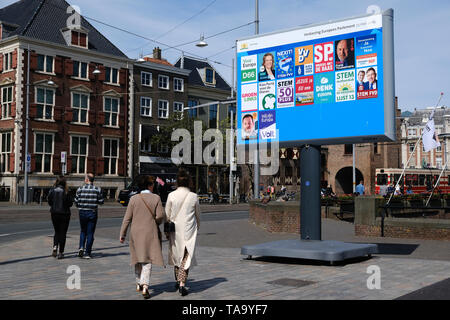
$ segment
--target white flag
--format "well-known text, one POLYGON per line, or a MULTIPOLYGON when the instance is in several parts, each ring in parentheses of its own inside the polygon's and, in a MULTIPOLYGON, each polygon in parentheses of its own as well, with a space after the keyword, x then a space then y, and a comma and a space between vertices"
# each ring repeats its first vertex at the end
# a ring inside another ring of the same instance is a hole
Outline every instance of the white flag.
POLYGON ((424 129, 423 138, 422 136, 423 140, 424 151, 427 152, 440 146, 440 144, 439 140, 435 131, 434 120, 434 111, 430 114, 430 119, 427 123, 424 129))

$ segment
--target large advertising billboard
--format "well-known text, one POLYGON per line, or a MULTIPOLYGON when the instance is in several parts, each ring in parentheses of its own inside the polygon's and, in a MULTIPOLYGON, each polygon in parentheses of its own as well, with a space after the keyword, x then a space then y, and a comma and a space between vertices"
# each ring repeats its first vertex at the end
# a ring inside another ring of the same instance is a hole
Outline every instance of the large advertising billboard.
POLYGON ((332 144, 395 141, 395 104, 393 30, 393 9, 382 13, 320 24, 238 40, 236 45, 237 55, 237 88, 238 128, 243 131, 238 137, 238 144, 279 141, 281 147, 299 146, 303 144, 332 144))

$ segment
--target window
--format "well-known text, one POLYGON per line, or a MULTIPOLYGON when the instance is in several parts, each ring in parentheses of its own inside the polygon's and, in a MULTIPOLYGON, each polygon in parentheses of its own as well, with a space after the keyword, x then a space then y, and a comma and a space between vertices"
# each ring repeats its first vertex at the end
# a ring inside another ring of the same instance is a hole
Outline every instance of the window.
POLYGON ((180 102, 174 102, 174 112, 183 112, 184 106, 184 104, 180 102))
POLYGON ((104 174, 116 175, 117 174, 117 170, 118 148, 118 140, 116 139, 104 139, 104 147, 103 151, 104 163, 104 174))
POLYGON ((412 152, 414 151, 415 145, 414 143, 410 143, 409 146, 409 152, 413 153, 412 152))
POLYGON ((88 144, 88 137, 72 136, 71 139, 71 152, 72 160, 71 173, 86 173, 86 165, 88 150, 87 152, 88 144))
POLYGON ((210 105, 209 110, 209 127, 212 128, 216 128, 217 126, 217 104, 213 104, 215 105, 210 105))
POLYGON ((158 117, 161 118, 168 118, 168 101, 162 100, 158 100, 158 117))
POLYGON ((105 82, 114 84, 118 84, 118 74, 119 70, 114 68, 106 67, 105 70, 105 82))
POLYGON ((11 132, 6 132, 8 133, 2 133, 0 143, 1 141, 1 148, 0 167, 0 171, 2 172, 6 172, 10 170, 10 166, 9 165, 10 163, 9 158, 10 160, 11 146, 11 132))
POLYGON ((78 78, 87 79, 88 79, 88 64, 83 62, 75 61, 73 61, 73 76, 78 78))
POLYGON ((145 86, 152 86, 152 73, 146 72, 141 72, 141 84, 145 86))
POLYGON ((183 92, 184 90, 184 80, 179 78, 174 78, 174 91, 183 92))
MULTIPOLYGON (((195 118, 198 116, 198 109, 196 108, 194 109, 188 109, 188 113, 190 117, 195 118)), ((198 101, 194 100, 188 100, 188 106, 189 108, 194 107, 198 105, 198 101)))
POLYGON ((11 51, 10 53, 8 53, 4 54, 3 63, 3 71, 9 71, 13 69, 12 67, 12 63, 13 55, 11 51))
POLYGON ((72 31, 72 39, 71 44, 74 45, 86 48, 87 46, 87 35, 84 33, 77 31, 72 31))
POLYGON ((115 98, 113 98, 105 97, 104 104, 105 121, 105 125, 110 126, 118 126, 119 106, 119 99, 115 98))
POLYGON ((350 155, 353 154, 353 145, 351 144, 345 144, 345 147, 344 154, 348 155, 349 153, 350 155))
POLYGON ((148 137, 144 139, 141 142, 141 151, 144 152, 151 152, 151 146, 150 137, 148 137))
POLYGON ((158 87, 164 89, 169 89, 169 77, 161 75, 159 75, 158 78, 158 87))
POLYGON ((88 119, 87 120, 89 105, 89 96, 86 94, 77 93, 73 93, 72 96, 73 122, 80 123, 87 123, 88 119))
POLYGON ((440 169, 442 168, 442 158, 438 157, 436 159, 436 167, 440 169))
POLYGON ((50 120, 53 118, 54 96, 55 93, 54 90, 47 89, 41 88, 37 88, 36 91, 37 114, 36 117, 40 119, 45 119, 50 120))
POLYGON ((7 118, 11 117, 11 108, 13 96, 12 91, 13 93, 13 87, 5 87, 3 88, 2 89, 2 98, 1 103, 2 101, 1 108, 2 106, 1 113, 2 118, 7 118))
POLYGON ((39 71, 49 73, 53 73, 54 66, 53 65, 54 58, 51 56, 42 55, 38 55, 37 58, 37 71, 39 71))
POLYGON ((150 117, 152 116, 152 99, 147 97, 141 97, 141 113, 140 111, 141 116, 145 116, 150 117))
POLYGON ((374 153, 377 154, 379 153, 378 147, 378 143, 374 143, 374 153))
POLYGON ((442 150, 442 145, 440 145, 436 148, 436 152, 441 152, 442 150))
POLYGON ((383 185, 387 185, 387 174, 378 174, 377 177, 377 185, 379 186, 383 185))
POLYGON ((158 145, 157 150, 158 154, 159 153, 165 154, 169 152, 169 149, 167 145, 158 145))
POLYGON ((210 84, 214 84, 214 70, 209 68, 206 68, 205 78, 205 82, 210 84))
POLYGON ((408 129, 408 136, 415 136, 416 134, 416 129, 408 129))
POLYGON ((36 133, 35 139, 35 168, 36 172, 46 173, 50 173, 52 168, 53 143, 53 134, 41 133, 36 133))

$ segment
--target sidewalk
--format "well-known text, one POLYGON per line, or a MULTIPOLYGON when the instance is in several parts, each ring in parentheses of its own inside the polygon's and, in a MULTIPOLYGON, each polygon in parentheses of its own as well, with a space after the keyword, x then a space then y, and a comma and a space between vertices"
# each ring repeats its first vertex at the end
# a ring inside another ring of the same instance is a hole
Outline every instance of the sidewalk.
MULTIPOLYGON (((240 248, 225 248, 198 246, 197 251, 198 266, 192 268, 187 285, 191 293, 184 298, 174 291, 173 268, 154 267, 151 278, 151 299, 218 300, 228 299, 275 300, 308 299, 393 299, 450 277, 450 262, 418 259, 403 259, 382 257, 374 255, 372 259, 330 267, 326 264, 275 259, 265 260, 246 260, 240 254, 240 248), (366 269, 372 265, 377 265, 381 271, 381 290, 368 290, 367 285, 368 274, 366 269)), ((142 300, 141 296, 135 292, 133 271, 129 264, 129 251, 128 246, 107 238, 96 237, 92 260, 84 260, 76 257, 76 246, 78 235, 70 232, 65 260, 58 260, 50 256, 52 241, 52 237, 42 236, 0 245, 0 299, 77 299, 90 300, 105 299, 142 300), (69 275, 66 269, 72 265, 80 266, 81 274, 81 290, 69 290, 66 285, 69 275)), ((167 259, 167 241, 163 241, 163 256, 167 259)))

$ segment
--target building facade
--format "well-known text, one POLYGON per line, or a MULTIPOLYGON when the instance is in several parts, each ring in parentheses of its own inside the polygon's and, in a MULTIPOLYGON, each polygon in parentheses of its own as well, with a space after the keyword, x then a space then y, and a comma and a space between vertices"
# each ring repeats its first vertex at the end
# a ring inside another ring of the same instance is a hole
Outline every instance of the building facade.
POLYGON ((130 60, 84 19, 80 16, 80 24, 67 26, 69 4, 63 0, 45 1, 23 0, 1 9, 0 14, 1 37, 0 42, 0 71, 1 115, 0 124, 2 157, 0 180, 2 187, 3 200, 19 202, 23 201, 25 169, 28 173, 28 201, 43 201, 58 175, 65 174, 72 191, 82 184, 86 173, 91 172, 96 175, 95 184, 102 188, 106 197, 114 199, 126 183, 126 178, 130 175, 132 142, 128 139, 132 124, 130 120, 130 81, 130 60), (28 142, 28 155, 24 153, 28 142))
POLYGON ((402 164, 410 168, 434 168, 441 169, 445 164, 448 158, 449 147, 450 117, 450 111, 447 107, 441 106, 436 109, 434 115, 435 130, 440 141, 441 146, 428 152, 424 152, 423 144, 421 138, 424 129, 432 112, 435 108, 433 107, 417 110, 402 116, 401 132, 402 150, 402 164), (416 145, 420 138, 420 144, 416 145))
MULTIPOLYGON (((207 60, 200 60, 192 57, 182 56, 176 61, 175 66, 190 71, 188 82, 188 113, 190 117, 202 121, 203 130, 211 128, 230 128, 229 118, 232 111, 236 119, 236 104, 231 97, 235 96, 230 85, 225 80, 211 65, 207 60), (194 107, 204 105, 203 107, 196 108, 194 107)), ((224 164, 206 165, 197 165, 187 166, 188 170, 194 178, 196 192, 202 194, 210 193, 223 194, 229 194, 229 182, 230 166, 224 162, 224 164)))
POLYGON ((134 140, 139 143, 139 148, 135 148, 133 152, 135 161, 134 165, 133 176, 140 174, 149 174, 171 182, 175 177, 177 170, 177 166, 171 162, 171 150, 167 145, 152 143, 152 136, 160 132, 160 128, 169 124, 171 114, 176 113, 182 113, 188 102, 188 80, 189 70, 181 69, 174 66, 161 57, 161 50, 158 48, 154 48, 153 58, 144 57, 141 62, 136 62, 134 66, 134 90, 135 94, 134 115, 134 140))

